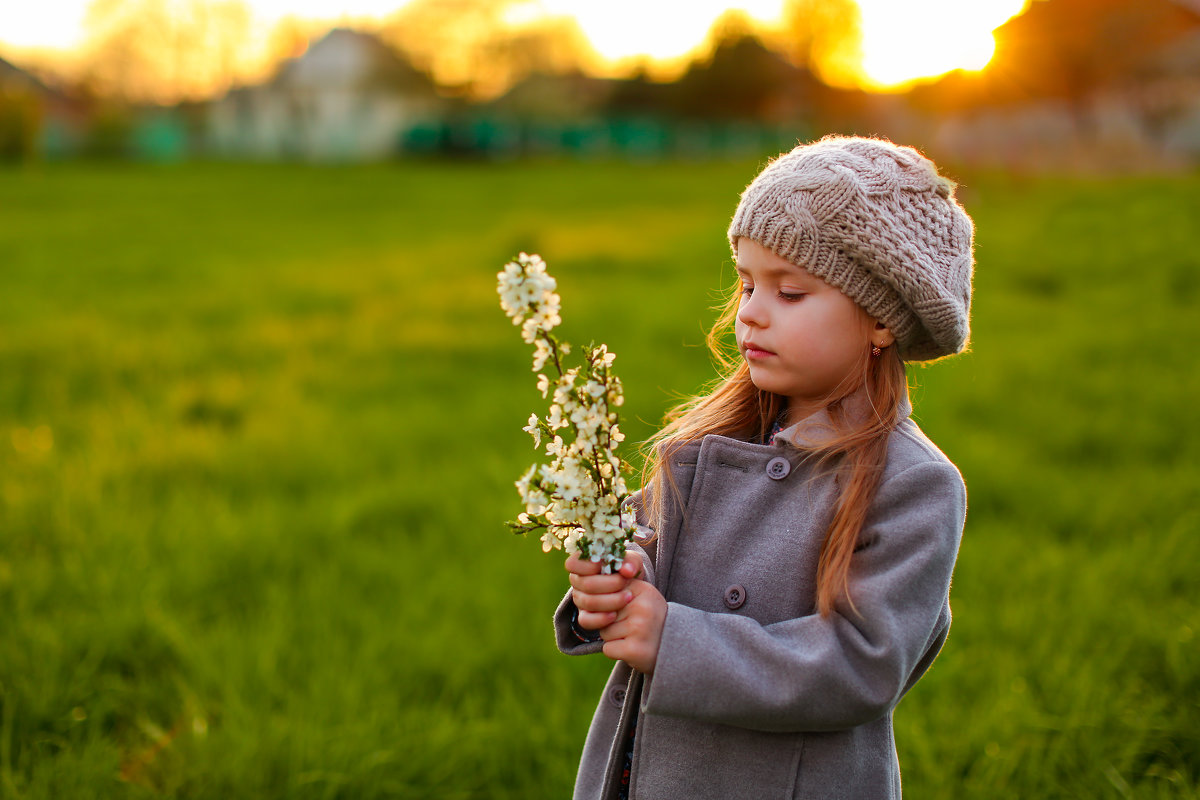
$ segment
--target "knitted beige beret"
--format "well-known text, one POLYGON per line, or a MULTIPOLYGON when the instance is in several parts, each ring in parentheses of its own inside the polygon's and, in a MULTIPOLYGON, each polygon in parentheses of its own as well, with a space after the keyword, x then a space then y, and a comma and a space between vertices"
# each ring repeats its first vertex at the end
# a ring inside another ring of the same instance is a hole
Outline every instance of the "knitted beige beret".
POLYGON ((833 136, 796 148, 772 161, 745 190, 727 233, 736 257, 737 237, 747 237, 836 287, 894 333, 902 359, 913 361, 934 359, 963 351, 968 340, 973 256, 973 224, 954 196, 954 183, 938 174, 935 165, 913 149, 877 139, 833 136))

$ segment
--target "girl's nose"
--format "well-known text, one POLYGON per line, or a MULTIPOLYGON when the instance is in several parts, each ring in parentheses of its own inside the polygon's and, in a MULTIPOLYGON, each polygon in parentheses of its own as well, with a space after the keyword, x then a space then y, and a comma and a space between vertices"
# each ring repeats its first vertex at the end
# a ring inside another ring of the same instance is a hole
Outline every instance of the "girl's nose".
POLYGON ((743 296, 737 315, 737 320, 746 325, 758 327, 762 327, 765 321, 761 302, 756 302, 757 294, 752 294, 748 297, 743 296))

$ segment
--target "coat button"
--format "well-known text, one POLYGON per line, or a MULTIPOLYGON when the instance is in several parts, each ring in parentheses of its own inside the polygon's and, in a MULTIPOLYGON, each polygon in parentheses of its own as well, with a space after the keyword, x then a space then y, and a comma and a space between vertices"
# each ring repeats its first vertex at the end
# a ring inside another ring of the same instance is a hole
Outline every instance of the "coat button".
POLYGON ((614 686, 609 691, 609 700, 618 708, 623 707, 626 697, 627 689, 623 686, 614 686))
POLYGON ((732 585, 724 592, 724 602, 727 607, 732 610, 736 610, 742 606, 746 599, 746 593, 745 588, 741 585, 732 585))
POLYGON ((789 474, 791 469, 791 463, 785 458, 776 456, 767 463, 766 470, 767 476, 774 480, 781 480, 789 474))

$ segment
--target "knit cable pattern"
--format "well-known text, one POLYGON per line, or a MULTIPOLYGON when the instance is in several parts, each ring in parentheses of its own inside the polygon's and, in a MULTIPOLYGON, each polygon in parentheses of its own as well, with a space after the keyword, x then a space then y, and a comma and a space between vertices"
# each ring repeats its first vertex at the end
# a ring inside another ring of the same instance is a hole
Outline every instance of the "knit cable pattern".
POLYGON ((905 361, 930 360, 960 352, 967 346, 973 265, 973 223, 954 197, 954 183, 939 175, 934 164, 913 149, 877 139, 831 136, 809 145, 802 145, 772 161, 745 190, 727 234, 736 257, 736 238, 746 236, 839 289, 891 330, 905 361))

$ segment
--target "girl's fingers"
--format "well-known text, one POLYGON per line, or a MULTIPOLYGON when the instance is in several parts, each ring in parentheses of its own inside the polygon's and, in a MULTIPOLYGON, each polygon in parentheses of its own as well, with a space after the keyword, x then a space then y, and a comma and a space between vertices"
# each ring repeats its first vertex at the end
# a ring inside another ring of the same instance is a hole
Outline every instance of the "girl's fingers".
POLYGON ((615 612, 592 612, 580 610, 578 617, 578 623, 580 627, 589 630, 600 630, 611 624, 616 617, 615 612))
POLYGON ((632 551, 626 553, 622 564, 618 570, 618 573, 630 579, 641 577, 643 569, 641 554, 632 551))
POLYGON ((613 613, 613 619, 606 625, 599 629, 600 634, 602 639, 607 642, 615 641, 626 638, 630 634, 629 627, 617 614, 613 613))
POLYGON ((577 554, 572 554, 565 560, 565 569, 575 575, 592 575, 599 574, 601 570, 601 564, 588 560, 580 559, 577 554))
MULTIPOLYGON (((602 568, 601 563, 579 558, 577 554, 573 554, 565 560, 565 569, 573 575, 593 576, 601 574, 602 568)), ((643 577, 643 566, 642 557, 638 552, 627 552, 621 565, 616 572, 611 574, 623 576, 627 579, 643 577)))
POLYGON ((624 591, 628 588, 630 580, 619 574, 603 575, 592 575, 582 576, 572 573, 569 577, 569 581, 573 589, 592 594, 604 594, 624 591))
POLYGON ((632 592, 627 591, 612 593, 595 594, 572 590, 572 600, 581 611, 598 612, 617 612, 626 606, 633 596, 632 592))
POLYGON ((615 641, 621 639, 643 639, 647 631, 646 620, 632 616, 628 612, 624 613, 616 612, 611 622, 601 630, 602 638, 606 641, 615 641))

